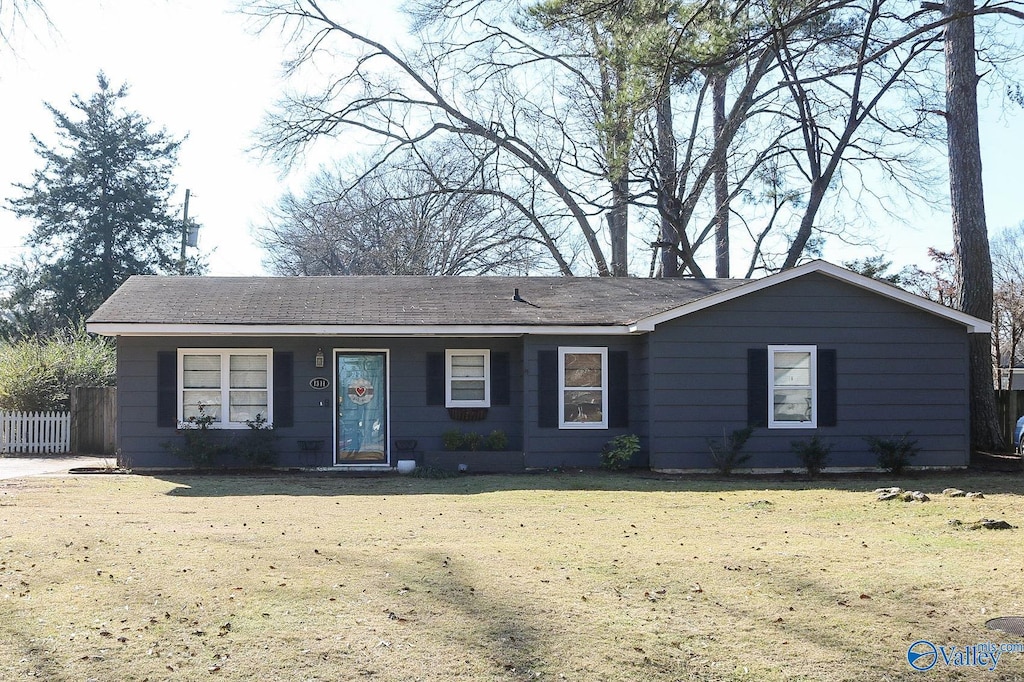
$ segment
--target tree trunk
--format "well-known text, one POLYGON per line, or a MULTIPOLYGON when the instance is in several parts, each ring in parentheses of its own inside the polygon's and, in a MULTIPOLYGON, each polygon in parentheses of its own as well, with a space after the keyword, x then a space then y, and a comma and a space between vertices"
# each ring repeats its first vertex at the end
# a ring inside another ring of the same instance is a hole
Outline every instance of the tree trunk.
POLYGON ((794 268, 798 265, 806 247, 813 233, 814 222, 818 211, 824 199, 830 183, 831 173, 828 179, 821 177, 815 178, 811 184, 805 209, 797 232, 792 241, 781 269, 785 270, 794 268))
MULTIPOLYGON (((993 279, 984 203, 977 102, 977 75, 975 69, 975 44, 973 12, 973 0, 947 0, 944 9, 946 16, 954 17, 945 30, 944 46, 946 65, 946 112, 953 233, 957 267, 958 307, 964 312, 987 321, 992 321, 993 301, 993 279)), ((972 449, 998 450, 1003 447, 998 421, 992 370, 991 336, 987 334, 970 334, 970 412, 972 449)))
POLYGON ((611 275, 615 277, 628 277, 628 216, 629 188, 628 177, 623 173, 612 179, 612 207, 607 215, 611 246, 611 275))
POLYGON ((679 273, 677 256, 673 247, 677 244, 679 239, 672 217, 678 215, 675 197, 677 188, 676 163, 676 143, 672 118, 672 105, 669 79, 666 74, 656 104, 656 112, 658 147, 658 171, 660 190, 658 195, 660 219, 660 227, 661 271, 662 277, 676 277, 679 273))
MULTIPOLYGON (((729 229, 729 218, 728 155, 722 154, 715 165, 714 174, 714 187, 716 211, 715 218, 715 261, 716 278, 728 278, 730 274, 729 229)), ((717 70, 712 75, 712 93, 713 127, 716 139, 724 135, 726 123, 726 93, 727 73, 723 70, 717 70)))

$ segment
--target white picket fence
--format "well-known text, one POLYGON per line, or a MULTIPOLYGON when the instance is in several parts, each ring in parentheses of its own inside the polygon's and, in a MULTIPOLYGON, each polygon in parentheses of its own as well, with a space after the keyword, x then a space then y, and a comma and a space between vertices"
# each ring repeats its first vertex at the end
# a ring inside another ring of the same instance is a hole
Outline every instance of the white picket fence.
POLYGON ((0 453, 70 453, 71 425, 71 412, 22 412, 0 411, 0 453))

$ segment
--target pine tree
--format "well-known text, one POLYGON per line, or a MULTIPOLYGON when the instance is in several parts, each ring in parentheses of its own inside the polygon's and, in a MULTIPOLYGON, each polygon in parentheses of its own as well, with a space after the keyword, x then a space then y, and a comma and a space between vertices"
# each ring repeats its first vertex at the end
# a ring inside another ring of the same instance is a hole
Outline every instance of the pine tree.
MULTIPOLYGON (((958 309, 986 321, 992 321, 994 297, 992 266, 984 202, 978 111, 973 0, 946 0, 942 8, 951 20, 945 31, 944 42, 946 73, 946 115, 954 244, 957 258, 958 309)), ((971 440, 974 450, 997 451, 1002 445, 994 387, 990 334, 972 334, 970 341, 970 370, 971 440)))
POLYGON ((86 100, 75 94, 70 115, 47 104, 56 124, 59 143, 52 148, 33 134, 36 150, 43 163, 28 184, 15 184, 23 193, 10 201, 10 208, 20 217, 35 222, 24 243, 29 252, 20 265, 8 268, 4 274, 10 312, 0 332, 9 337, 49 333, 58 328, 73 326, 86 317, 131 275, 175 272, 181 225, 170 208, 171 180, 181 142, 162 129, 153 132, 151 121, 123 106, 127 84, 114 89, 102 72, 97 76, 99 90, 86 100))

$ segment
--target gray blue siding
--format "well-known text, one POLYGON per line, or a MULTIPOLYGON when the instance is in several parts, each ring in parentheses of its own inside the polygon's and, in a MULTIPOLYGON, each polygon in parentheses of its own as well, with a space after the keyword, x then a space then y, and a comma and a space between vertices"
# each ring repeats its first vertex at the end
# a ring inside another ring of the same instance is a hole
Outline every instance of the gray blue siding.
POLYGON ((276 429, 280 466, 331 466, 333 462, 333 388, 316 392, 308 386, 313 377, 332 378, 331 357, 333 349, 388 350, 390 361, 390 440, 393 462, 397 453, 393 446, 396 439, 415 439, 419 450, 441 449, 441 433, 453 427, 485 433, 502 429, 509 435, 509 448, 522 448, 522 383, 519 369, 523 365, 517 339, 445 339, 423 338, 401 339, 271 338, 150 338, 122 337, 118 343, 119 448, 126 461, 136 467, 172 467, 186 464, 170 454, 163 444, 181 439, 175 429, 156 427, 156 360, 158 352, 190 347, 200 348, 271 347, 276 351, 294 353, 294 426, 276 429), (445 348, 489 348, 494 352, 510 352, 511 367, 511 404, 489 407, 486 420, 473 422, 452 421, 445 406, 426 405, 426 353, 443 352, 445 348), (316 457, 299 449, 299 440, 324 440, 324 447, 316 457), (323 369, 314 368, 314 358, 317 348, 323 348, 327 360, 323 369))
POLYGON ((749 466, 799 469, 800 464, 791 452, 791 442, 818 435, 832 445, 831 466, 865 467, 877 464, 863 439, 868 436, 891 437, 910 432, 922 450, 913 464, 933 466, 966 466, 969 454, 967 334, 961 326, 825 276, 814 274, 758 292, 659 326, 649 338, 650 370, 650 452, 652 469, 710 468, 708 441, 747 424, 747 349, 775 344, 801 344, 837 350, 837 425, 812 429, 756 429, 745 450, 752 455, 749 466))
POLYGON ((125 461, 135 467, 184 466, 162 444, 182 438, 174 429, 157 427, 157 353, 185 347, 268 347, 294 355, 294 425, 276 429, 281 466, 330 466, 333 462, 333 388, 316 392, 308 384, 315 377, 333 378, 331 355, 334 349, 389 350, 390 363, 390 440, 417 440, 419 451, 441 450, 441 433, 454 427, 486 434, 495 429, 507 432, 511 450, 523 450, 526 468, 599 466, 601 447, 618 434, 640 435, 643 451, 636 463, 660 470, 711 468, 708 441, 747 424, 747 350, 775 344, 812 345, 837 352, 837 424, 813 429, 757 429, 747 447, 753 467, 800 469, 790 443, 818 434, 833 446, 830 466, 869 467, 876 464, 863 439, 868 436, 898 436, 909 432, 921 448, 915 466, 966 466, 969 452, 967 334, 963 326, 815 272, 662 324, 649 334, 464 338, 205 337, 171 338, 121 337, 118 341, 119 448, 125 461), (568 430, 538 425, 538 354, 565 346, 603 347, 628 353, 628 425, 614 428, 568 430), (427 353, 442 353, 447 348, 483 348, 510 354, 510 405, 491 405, 485 421, 453 422, 444 406, 427 404, 427 353), (316 456, 300 451, 300 440, 324 440, 324 447, 316 456), (324 370, 313 367, 317 347, 328 357, 324 370))
MULTIPOLYGON (((601 448, 612 438, 618 435, 634 433, 644 439, 646 419, 647 376, 643 348, 645 341, 641 336, 553 336, 549 337, 525 337, 523 349, 526 393, 524 397, 524 444, 527 468, 573 467, 599 467, 601 448), (538 425, 538 352, 553 351, 566 346, 589 347, 606 347, 610 351, 627 351, 629 366, 628 411, 628 426, 604 429, 560 429, 556 427, 542 427, 538 425)), ((638 465, 647 466, 646 456, 635 461, 638 465)))

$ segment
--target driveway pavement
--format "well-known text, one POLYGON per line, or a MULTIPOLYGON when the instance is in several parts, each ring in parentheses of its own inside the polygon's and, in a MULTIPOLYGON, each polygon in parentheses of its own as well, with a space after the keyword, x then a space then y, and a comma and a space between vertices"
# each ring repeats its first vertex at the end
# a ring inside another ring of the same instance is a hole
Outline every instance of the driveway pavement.
POLYGON ((38 455, 34 456, 24 455, 0 455, 0 479, 20 478, 50 474, 66 474, 71 468, 112 466, 115 462, 114 458, 107 458, 88 456, 62 455, 38 455))

